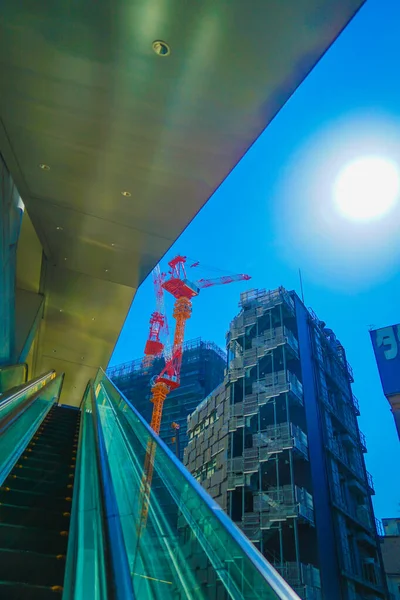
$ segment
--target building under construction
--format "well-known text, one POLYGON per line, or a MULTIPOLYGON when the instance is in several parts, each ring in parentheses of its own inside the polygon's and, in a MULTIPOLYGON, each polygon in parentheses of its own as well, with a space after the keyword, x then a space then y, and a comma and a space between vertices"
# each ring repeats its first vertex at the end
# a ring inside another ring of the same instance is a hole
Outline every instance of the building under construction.
MULTIPOLYGON (((180 387, 169 394, 164 403, 160 436, 182 460, 184 449, 188 443, 187 432, 187 417, 210 392, 222 382, 226 365, 226 355, 216 344, 203 341, 199 338, 186 342, 183 346, 180 387), (178 425, 179 429, 172 429, 173 422, 178 425)), ((145 367, 143 359, 128 362, 110 368, 107 373, 118 387, 147 421, 151 421, 153 405, 150 401, 151 393, 151 382, 162 370, 165 364, 164 358, 157 357, 149 367, 145 367)))
POLYGON ((188 420, 189 443, 183 461, 194 475, 304 600, 376 600, 386 596, 380 551, 371 499, 373 485, 364 463, 365 441, 357 425, 358 403, 351 390, 353 376, 343 348, 333 333, 312 311, 307 309, 296 294, 280 288, 274 291, 254 290, 241 294, 240 313, 232 322, 227 336, 228 366, 224 382, 202 402, 188 420))

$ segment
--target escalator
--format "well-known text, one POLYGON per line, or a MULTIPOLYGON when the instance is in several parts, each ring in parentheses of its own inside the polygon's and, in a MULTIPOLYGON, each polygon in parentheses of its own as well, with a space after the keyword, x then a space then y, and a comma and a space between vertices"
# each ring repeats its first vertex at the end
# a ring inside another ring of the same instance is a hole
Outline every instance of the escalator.
POLYGON ((62 597, 76 457, 80 417, 79 411, 53 405, 22 455, 4 482, 0 490, 0 598, 11 600, 55 600, 62 597))
POLYGON ((62 377, 50 372, 30 382, 19 385, 0 395, 0 599, 8 600, 299 600, 295 593, 194 479, 100 369, 96 379, 88 383, 80 410, 58 406, 62 377), (152 448, 152 484, 147 498, 148 516, 144 523, 141 517, 145 490, 146 456, 150 444, 152 448))

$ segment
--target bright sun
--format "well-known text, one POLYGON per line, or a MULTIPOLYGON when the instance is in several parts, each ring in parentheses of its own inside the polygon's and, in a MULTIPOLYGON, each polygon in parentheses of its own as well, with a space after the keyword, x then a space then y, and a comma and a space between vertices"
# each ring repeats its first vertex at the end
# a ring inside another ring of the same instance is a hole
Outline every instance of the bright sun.
POLYGON ((369 221, 381 217, 393 208, 399 198, 400 188, 400 176, 398 166, 390 160, 372 156, 358 159, 344 167, 339 173, 335 183, 334 194, 336 205, 340 212, 346 217, 352 220, 363 221, 369 221))

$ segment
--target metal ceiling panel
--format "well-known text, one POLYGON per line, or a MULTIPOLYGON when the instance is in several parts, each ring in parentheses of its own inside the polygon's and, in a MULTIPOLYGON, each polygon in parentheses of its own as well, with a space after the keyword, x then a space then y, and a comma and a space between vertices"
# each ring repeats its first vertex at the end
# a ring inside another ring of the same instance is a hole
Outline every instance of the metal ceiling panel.
POLYGON ((53 308, 61 302, 59 278, 86 277, 86 286, 62 290, 79 315, 90 314, 92 306, 75 294, 96 288, 101 303, 102 285, 121 296, 118 311, 114 311, 110 297, 102 308, 106 335, 101 329, 80 334, 77 320, 67 321, 47 307, 37 350, 37 369, 46 366, 52 346, 57 346, 81 383, 89 372, 71 354, 75 345, 80 355, 91 356, 91 366, 106 364, 129 305, 135 289, 275 115, 362 4, 363 0, 208 0, 201 2, 182 0, 106 0, 56 3, 52 0, 33 3, 29 0, 3 0, 0 16, 0 147, 31 217, 53 271, 60 275, 46 278, 42 291, 53 308), (155 39, 165 39, 172 49, 168 57, 157 56, 151 46, 155 39), (39 163, 49 164, 50 171, 40 170, 39 163), (120 192, 129 190, 131 197, 124 197, 120 192))
POLYGON ((45 286, 47 293, 44 319, 39 334, 38 344, 40 351, 36 356, 35 371, 40 373, 51 367, 65 374, 62 398, 75 405, 79 404, 88 379, 94 375, 99 366, 106 367, 109 355, 115 343, 116 338, 122 326, 134 294, 134 289, 64 268, 48 266, 45 278, 45 286))

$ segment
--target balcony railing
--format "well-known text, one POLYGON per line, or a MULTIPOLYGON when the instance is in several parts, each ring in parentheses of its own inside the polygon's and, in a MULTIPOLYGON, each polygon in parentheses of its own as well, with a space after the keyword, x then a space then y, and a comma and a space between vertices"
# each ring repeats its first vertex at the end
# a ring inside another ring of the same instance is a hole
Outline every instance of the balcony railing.
POLYGON ((308 439, 306 434, 297 426, 292 423, 282 423, 275 425, 270 425, 262 431, 253 435, 253 448, 258 446, 260 461, 267 460, 272 453, 280 452, 286 449, 294 449, 301 453, 304 457, 308 457, 308 439))
POLYGON ((366 471, 368 487, 369 487, 371 494, 375 495, 375 490, 372 475, 367 471, 366 471))
POLYGON ((373 531, 373 529, 371 513, 367 505, 358 505, 355 509, 353 513, 361 524, 362 523, 364 527, 368 529, 369 531, 373 531))
MULTIPOLYGON (((356 454, 351 457, 338 439, 329 436, 327 439, 327 444, 328 448, 342 464, 346 466, 357 479, 359 481, 365 486, 366 481, 365 480, 363 464, 360 457, 356 454)), ((368 472, 366 472, 368 488, 369 488, 371 494, 375 494, 372 477, 368 472)))
MULTIPOLYGON (((228 460, 227 465, 228 473, 234 474, 249 473, 253 473, 258 471, 260 463, 268 461, 273 455, 287 449, 292 449, 303 456, 303 458, 308 458, 308 439, 306 434, 297 426, 291 423, 281 423, 283 424, 271 425, 264 430, 253 435, 253 447, 244 449, 243 455, 228 460)), ((231 477, 231 485, 235 487, 244 484, 233 483, 240 480, 235 477, 231 477)), ((230 408, 234 409, 239 405, 234 405, 230 408)), ((232 416, 233 420, 239 417, 232 416)))
POLYGON ((258 413, 260 408, 282 393, 289 393, 289 399, 296 404, 303 405, 303 389, 302 385, 295 375, 289 372, 282 371, 268 376, 253 383, 253 393, 246 395, 244 401, 233 404, 229 406, 230 416, 228 426, 230 432, 244 426, 244 418, 258 413))
POLYGON ((278 288, 278 289, 271 291, 263 289, 254 289, 241 293, 240 298, 239 306, 243 308, 247 307, 251 305, 261 306, 265 309, 271 308, 284 302, 294 311, 294 303, 289 293, 282 287, 278 288))
POLYGON ((353 409, 354 409, 357 416, 360 416, 360 413, 359 402, 357 398, 353 393, 351 398, 353 409))
POLYGON ((379 566, 376 561, 372 558, 368 559, 363 559, 361 566, 361 571, 363 580, 364 580, 375 586, 379 586, 381 583, 381 572, 379 566))
POLYGON ((321 398, 332 414, 341 424, 354 438, 355 443, 357 439, 357 428, 358 430, 356 419, 352 413, 350 408, 347 403, 339 403, 332 397, 330 397, 328 393, 320 393, 321 398))
POLYGON ((364 556, 353 560, 351 567, 349 563, 343 570, 343 573, 348 577, 365 586, 367 586, 374 590, 381 588, 382 584, 382 576, 380 566, 374 557, 368 557, 364 556))
POLYGON ((253 504, 254 514, 260 513, 264 515, 265 519, 270 522, 279 521, 297 517, 314 525, 314 508, 312 495, 303 488, 296 486, 286 485, 281 487, 269 488, 266 491, 255 493, 253 497, 253 504))
POLYGON ((375 523, 376 531, 379 537, 383 537, 385 534, 384 528, 381 520, 376 518, 375 519, 375 523))
POLYGON ((296 354, 298 353, 298 341, 294 335, 287 327, 283 326, 268 330, 263 333, 252 340, 252 349, 257 348, 258 353, 260 356, 265 354, 265 352, 279 345, 289 344, 296 354))
MULTIPOLYGON (((255 366, 258 360, 265 356, 265 354, 274 348, 288 343, 296 355, 298 355, 298 341, 290 331, 285 327, 277 327, 266 331, 262 334, 252 339, 252 347, 243 351, 239 351, 238 344, 235 349, 236 355, 231 361, 229 365, 229 371, 230 380, 233 381, 240 377, 244 377, 245 370, 255 366)), ((239 335, 238 331, 234 331, 233 340, 239 335)))
POLYGON ((335 505, 345 514, 367 530, 370 534, 374 534, 374 529, 372 515, 368 506, 369 505, 357 505, 352 502, 347 502, 343 497, 340 488, 333 484, 332 491, 332 499, 335 505))
POLYGON ((360 442, 361 447, 363 452, 365 453, 367 452, 366 439, 365 435, 359 430, 360 442))
POLYGON ((294 304, 293 300, 287 292, 283 289, 271 292, 264 290, 251 290, 241 295, 241 300, 239 305, 244 309, 242 313, 233 319, 230 328, 230 340, 236 339, 245 333, 246 326, 255 324, 258 318, 264 314, 267 310, 279 304, 284 304, 291 313, 294 314, 294 304))
POLYGON ((306 600, 320 600, 322 597, 320 572, 314 565, 292 562, 279 563, 275 562, 274 567, 282 576, 294 589, 300 596, 306 600))

